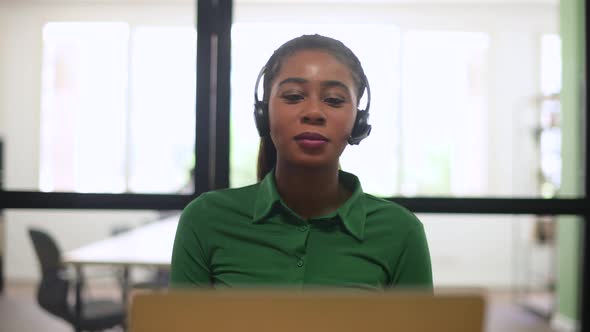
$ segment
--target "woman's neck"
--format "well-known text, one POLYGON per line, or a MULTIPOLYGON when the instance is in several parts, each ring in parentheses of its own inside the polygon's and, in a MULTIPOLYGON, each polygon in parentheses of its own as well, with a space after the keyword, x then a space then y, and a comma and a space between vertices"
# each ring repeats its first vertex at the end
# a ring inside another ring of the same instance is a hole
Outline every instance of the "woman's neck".
POLYGON ((326 167, 304 168, 297 166, 287 165, 277 162, 275 173, 275 178, 278 192, 286 205, 301 217, 307 219, 324 215, 334 211, 347 200, 350 195, 349 191, 339 184, 338 173, 338 164, 326 167))

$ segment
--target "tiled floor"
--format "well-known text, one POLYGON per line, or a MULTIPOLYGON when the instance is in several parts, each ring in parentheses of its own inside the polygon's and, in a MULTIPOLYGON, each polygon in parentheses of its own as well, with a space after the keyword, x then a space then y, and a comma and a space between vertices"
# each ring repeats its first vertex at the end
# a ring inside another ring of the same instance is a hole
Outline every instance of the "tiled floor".
MULTIPOLYGON (((0 332, 72 332, 71 328, 67 323, 55 318, 41 309, 35 301, 35 287, 30 284, 8 284, 4 294, 0 296, 0 332)), ((513 303, 509 294, 496 292, 489 292, 485 332, 554 332, 546 321, 513 303)), ((93 291, 103 294, 117 295, 116 289, 97 289, 93 291)))

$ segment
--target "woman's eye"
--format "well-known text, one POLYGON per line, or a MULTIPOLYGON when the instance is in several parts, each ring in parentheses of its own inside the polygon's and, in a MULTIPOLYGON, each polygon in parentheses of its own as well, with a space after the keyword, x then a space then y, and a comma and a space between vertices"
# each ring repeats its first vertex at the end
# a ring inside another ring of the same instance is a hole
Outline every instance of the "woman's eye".
POLYGON ((286 94, 281 97, 289 103, 294 103, 299 101, 303 99, 304 98, 303 95, 299 94, 286 94))
POLYGON ((324 101, 330 105, 335 106, 339 106, 345 102, 344 99, 333 97, 328 97, 330 98, 325 98, 324 101))

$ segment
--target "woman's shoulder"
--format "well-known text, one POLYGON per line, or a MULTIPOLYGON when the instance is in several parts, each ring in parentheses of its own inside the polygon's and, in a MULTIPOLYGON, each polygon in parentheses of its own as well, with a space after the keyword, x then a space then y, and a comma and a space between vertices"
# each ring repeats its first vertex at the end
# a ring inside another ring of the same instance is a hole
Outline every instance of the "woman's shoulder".
POLYGON ((364 200, 367 216, 372 216, 373 218, 384 219, 394 223, 398 226, 402 225, 410 228, 419 227, 423 227, 422 222, 416 217, 417 216, 405 207, 395 202, 366 193, 364 195, 364 200))
POLYGON ((193 214, 197 213, 201 215, 206 214, 214 214, 217 212, 227 213, 233 210, 241 210, 245 208, 251 207, 254 203, 258 189, 260 183, 237 188, 228 188, 215 190, 203 193, 191 201, 185 208, 183 212, 185 214, 193 214))

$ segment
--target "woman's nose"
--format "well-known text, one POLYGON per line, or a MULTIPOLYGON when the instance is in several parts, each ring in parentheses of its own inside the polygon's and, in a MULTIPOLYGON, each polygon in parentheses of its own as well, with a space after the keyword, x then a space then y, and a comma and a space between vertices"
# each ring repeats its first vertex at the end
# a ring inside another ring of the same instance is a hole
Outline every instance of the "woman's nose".
POLYGON ((310 101, 306 106, 303 112, 302 111, 301 119, 303 123, 319 125, 326 123, 326 118, 324 113, 321 107, 321 103, 317 101, 310 101))

